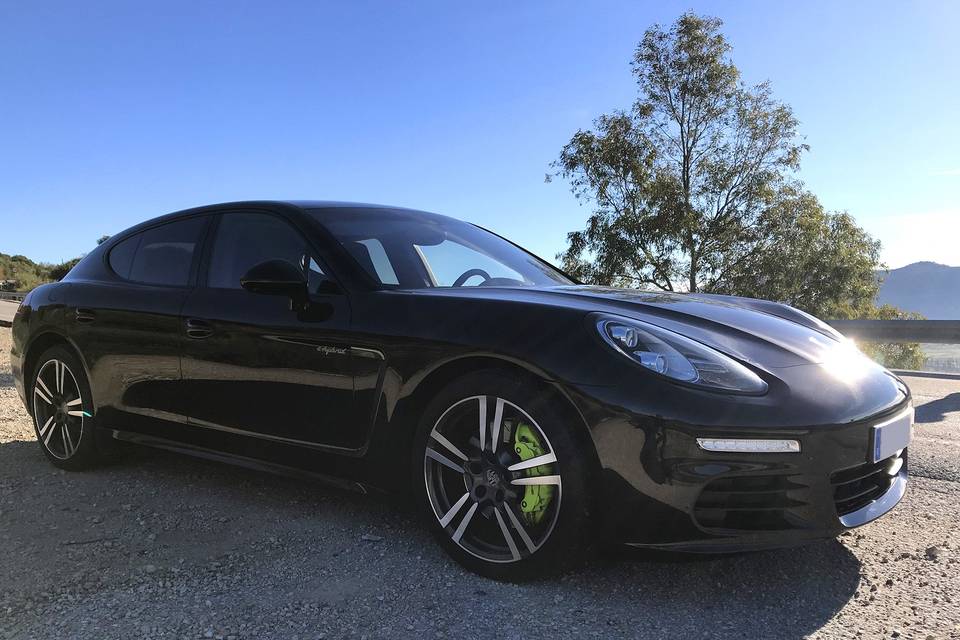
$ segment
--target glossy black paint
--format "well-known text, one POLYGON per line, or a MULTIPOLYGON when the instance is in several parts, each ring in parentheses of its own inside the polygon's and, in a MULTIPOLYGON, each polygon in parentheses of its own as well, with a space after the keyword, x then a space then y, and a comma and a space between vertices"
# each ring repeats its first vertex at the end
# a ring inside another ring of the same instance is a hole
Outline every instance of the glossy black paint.
POLYGON ((319 475, 351 487, 401 491, 417 414, 435 392, 459 374, 497 366, 508 375, 536 377, 562 407, 596 473, 591 485, 608 530, 619 540, 645 545, 708 550, 782 545, 833 535, 842 529, 831 493, 830 474, 866 463, 871 424, 909 404, 909 390, 894 376, 877 365, 855 379, 845 379, 827 359, 838 337, 828 326, 789 307, 768 302, 718 296, 649 293, 578 285, 534 288, 474 287, 405 290, 380 288, 305 209, 351 206, 340 203, 250 202, 205 207, 158 218, 123 232, 92 251, 62 282, 38 288, 27 297, 15 319, 12 359, 17 387, 23 397, 37 354, 54 341, 69 344, 80 356, 92 385, 97 423, 115 437, 266 468, 319 475), (205 286, 205 266, 219 217, 243 210, 279 216, 299 231, 328 278, 301 309, 287 297, 205 286), (594 327, 597 312, 645 320, 710 345, 750 367, 770 385, 767 394, 753 397, 704 391, 673 383, 634 364, 605 345, 594 327), (141 230, 184 217, 202 217, 206 226, 186 287, 133 284, 112 273, 106 258, 111 248, 141 230), (703 493, 713 481, 740 477, 771 478, 772 486, 788 486, 782 516, 787 526, 754 530, 704 526, 703 493), (802 442, 801 454, 721 454, 698 449, 696 437, 794 437, 802 442))

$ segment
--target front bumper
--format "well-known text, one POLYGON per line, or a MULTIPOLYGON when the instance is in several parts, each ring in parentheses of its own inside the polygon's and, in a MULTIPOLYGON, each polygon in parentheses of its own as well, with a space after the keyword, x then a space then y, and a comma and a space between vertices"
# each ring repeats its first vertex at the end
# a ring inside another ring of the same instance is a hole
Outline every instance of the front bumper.
POLYGON ((876 462, 870 462, 872 425, 904 410, 910 399, 869 418, 846 424, 797 429, 729 428, 704 428, 648 417, 609 415, 594 426, 593 435, 603 469, 600 490, 606 529, 619 541, 636 546, 687 551, 718 552, 783 547, 835 536, 847 529, 865 524, 890 511, 904 495, 907 481, 907 449, 876 462), (731 438, 789 438, 801 441, 801 453, 723 453, 704 451, 697 446, 696 437, 731 438))

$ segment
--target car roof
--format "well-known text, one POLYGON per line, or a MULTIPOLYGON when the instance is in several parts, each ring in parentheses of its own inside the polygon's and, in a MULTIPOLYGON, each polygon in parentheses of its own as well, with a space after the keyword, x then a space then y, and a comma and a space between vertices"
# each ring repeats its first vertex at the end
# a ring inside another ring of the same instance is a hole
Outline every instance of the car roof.
POLYGON ((136 224, 114 235, 111 240, 116 241, 140 231, 157 225, 193 215, 228 212, 232 210, 253 209, 283 209, 297 211, 301 211, 309 209, 377 209, 387 211, 422 213, 426 212, 403 207, 366 203, 326 200, 281 200, 260 200, 234 201, 205 205, 177 211, 153 217, 136 224))
POLYGON ((314 200, 280 199, 278 200, 257 200, 228 202, 201 206, 181 211, 171 215, 192 213, 200 211, 208 211, 228 209, 275 207, 289 207, 301 209, 348 209, 352 208, 361 209, 378 209, 404 211, 419 211, 404 207, 380 204, 329 200, 314 200))

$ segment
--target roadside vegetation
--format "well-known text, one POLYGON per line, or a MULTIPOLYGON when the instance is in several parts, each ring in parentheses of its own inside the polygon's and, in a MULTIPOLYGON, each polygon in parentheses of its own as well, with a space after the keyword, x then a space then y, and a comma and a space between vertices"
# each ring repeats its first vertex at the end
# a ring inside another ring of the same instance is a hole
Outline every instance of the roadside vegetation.
POLYGON ((11 255, 0 253, 0 291, 27 291, 41 284, 52 280, 51 272, 53 265, 45 263, 36 263, 22 255, 11 255))
MULTIPOLYGON (((34 261, 22 255, 11 255, 0 253, 0 291, 10 291, 27 292, 44 283, 57 281, 63 278, 82 257, 78 257, 61 263, 55 264, 34 261)), ((97 240, 98 245, 107 240, 109 236, 104 235, 97 240)))
MULTIPOLYGON (((592 210, 584 228, 567 234, 567 248, 556 256, 566 270, 586 283, 662 290, 728 294, 782 301, 823 319, 917 317, 890 306, 877 307, 875 303, 880 284, 880 242, 869 235, 847 211, 828 211, 798 177, 801 158, 809 148, 798 132, 799 123, 790 106, 776 99, 769 81, 748 87, 730 56, 731 48, 721 31, 722 20, 686 13, 667 29, 657 25, 646 31, 630 63, 638 93, 634 104, 597 117, 591 130, 578 130, 563 148, 546 180, 558 177, 567 180, 575 197, 592 210)), ((922 368, 923 354, 918 344, 867 345, 863 349, 890 368, 922 368)))

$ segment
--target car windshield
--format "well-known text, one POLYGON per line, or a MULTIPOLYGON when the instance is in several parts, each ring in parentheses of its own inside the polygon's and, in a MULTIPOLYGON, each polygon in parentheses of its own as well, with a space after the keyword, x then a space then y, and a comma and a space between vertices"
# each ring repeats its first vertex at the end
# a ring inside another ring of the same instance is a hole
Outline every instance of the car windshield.
POLYGON ((387 288, 416 288, 478 286, 495 286, 506 287, 570 285, 572 281, 551 265, 494 234, 470 224, 443 216, 415 211, 381 208, 340 207, 335 208, 309 209, 310 214, 324 226, 377 282, 387 288))

